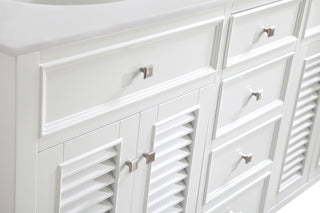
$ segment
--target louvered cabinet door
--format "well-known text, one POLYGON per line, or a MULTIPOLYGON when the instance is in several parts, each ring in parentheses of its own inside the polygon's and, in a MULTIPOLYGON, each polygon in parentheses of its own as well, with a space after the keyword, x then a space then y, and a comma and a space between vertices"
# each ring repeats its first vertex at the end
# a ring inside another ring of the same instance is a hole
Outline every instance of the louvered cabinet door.
MULTIPOLYGON (((207 124, 209 117, 212 92, 212 86, 201 89, 166 103, 160 105, 153 109, 157 116, 152 116, 148 115, 149 120, 145 120, 141 123, 148 122, 149 124, 151 119, 155 122, 147 128, 149 130, 147 135, 150 137, 149 146, 146 144, 140 148, 141 152, 145 146, 146 150, 145 156, 147 165, 145 182, 141 184, 148 183, 143 191, 145 197, 142 209, 133 211, 135 212, 162 213, 195 212, 202 156, 206 136, 207 124), (154 158, 149 158, 150 162, 148 162, 148 156, 154 153, 154 158)), ((143 128, 140 128, 140 136, 142 133, 143 128)), ((144 115, 142 112, 142 119, 144 115)))
POLYGON ((96 130, 39 153, 38 164, 38 213, 117 213, 130 212, 133 186, 134 182, 134 172, 129 170, 126 162, 133 162, 136 157, 136 151, 138 131, 139 115, 134 115, 127 118, 96 130))
POLYGON ((297 189, 307 181, 314 148, 317 142, 314 138, 319 130, 319 119, 318 114, 319 109, 320 81, 320 54, 305 58, 303 72, 301 79, 300 88, 298 95, 288 143, 282 169, 280 182, 279 191, 287 194, 297 189))
POLYGON ((320 43, 319 45, 319 54, 314 55, 313 57, 309 59, 309 63, 313 66, 308 65, 313 69, 316 74, 314 78, 314 81, 316 81, 317 89, 314 95, 315 101, 317 103, 317 107, 313 110, 315 115, 314 114, 313 134, 312 134, 310 139, 314 145, 313 152, 313 156, 311 164, 310 172, 309 177, 309 181, 319 176, 320 174, 320 103, 320 52, 320 43), (317 95, 317 99, 315 98, 317 95))
POLYGON ((59 213, 97 212, 111 212, 113 209, 114 197, 116 194, 116 186, 118 181, 119 165, 119 158, 121 150, 121 145, 122 139, 119 139, 112 142, 85 153, 84 154, 65 162, 59 165, 60 173, 60 182, 59 205, 59 213))

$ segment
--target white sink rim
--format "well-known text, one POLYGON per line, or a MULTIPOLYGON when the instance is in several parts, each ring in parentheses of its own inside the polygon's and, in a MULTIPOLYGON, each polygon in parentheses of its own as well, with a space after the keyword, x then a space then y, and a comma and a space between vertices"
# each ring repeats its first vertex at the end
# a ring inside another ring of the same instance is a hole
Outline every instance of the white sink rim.
POLYGON ((70 5, 74 6, 75 5, 92 5, 103 4, 107 4, 119 2, 126 1, 124 0, 15 0, 15 1, 24 3, 42 5, 66 5, 66 6, 70 5))

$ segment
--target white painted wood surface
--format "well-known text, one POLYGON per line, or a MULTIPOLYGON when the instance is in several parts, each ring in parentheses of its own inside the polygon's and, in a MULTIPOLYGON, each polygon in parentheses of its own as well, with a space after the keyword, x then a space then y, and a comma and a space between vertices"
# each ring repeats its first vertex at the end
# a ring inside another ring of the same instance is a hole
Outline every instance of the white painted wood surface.
POLYGON ((282 0, 274 2, 269 0, 246 0, 239 2, 223 2, 223 7, 205 7, 199 3, 200 10, 186 14, 167 16, 152 23, 96 38, 67 44, 15 57, 0 55, 1 139, 1 169, 5 175, 1 175, 0 188, 9 192, 0 194, 0 210, 9 213, 69 213, 82 212, 147 213, 159 212, 216 213, 229 212, 272 213, 320 179, 320 141, 319 70, 320 38, 317 30, 319 16, 314 11, 316 0, 282 0), (143 79, 139 68, 148 65, 153 65, 153 76, 143 79), (295 143, 290 143, 300 132, 294 127, 301 127, 307 134, 308 139, 295 143), (268 37, 261 26, 276 26, 275 34, 268 37), (290 160, 296 148, 303 151, 303 157, 290 160), (295 183, 285 184, 287 177, 299 177, 295 183), (259 34, 259 39, 252 41, 259 34), (300 109, 310 109, 305 112, 300 109))

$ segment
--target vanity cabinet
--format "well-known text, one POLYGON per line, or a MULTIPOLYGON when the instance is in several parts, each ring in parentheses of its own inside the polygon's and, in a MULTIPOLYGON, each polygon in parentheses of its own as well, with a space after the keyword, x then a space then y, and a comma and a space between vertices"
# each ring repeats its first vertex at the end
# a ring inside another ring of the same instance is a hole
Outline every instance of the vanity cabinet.
MULTIPOLYGON (((6 195, 0 193, 0 212, 11 213, 179 213, 273 213, 304 190, 320 179, 320 49, 318 0, 275 0, 211 1, 191 0, 193 6, 177 9, 173 0, 174 11, 157 15, 158 8, 139 15, 153 14, 158 19, 148 18, 122 29, 123 23, 107 32, 85 39, 55 45, 52 44, 14 57, 0 53, 0 92, 1 100, 0 139, 4 145, 0 152, 0 161, 4 176, 0 176, 0 191, 9 191, 6 195)), ((130 4, 125 1, 113 4, 130 4)))

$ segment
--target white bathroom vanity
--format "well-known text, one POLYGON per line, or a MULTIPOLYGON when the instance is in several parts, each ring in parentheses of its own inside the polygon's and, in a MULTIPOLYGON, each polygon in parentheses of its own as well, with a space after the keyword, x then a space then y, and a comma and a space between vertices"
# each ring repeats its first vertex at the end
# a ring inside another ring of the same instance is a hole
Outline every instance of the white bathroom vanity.
POLYGON ((2 0, 0 6, 0 213, 241 213, 273 213, 320 179, 320 0, 82 0, 2 0))

